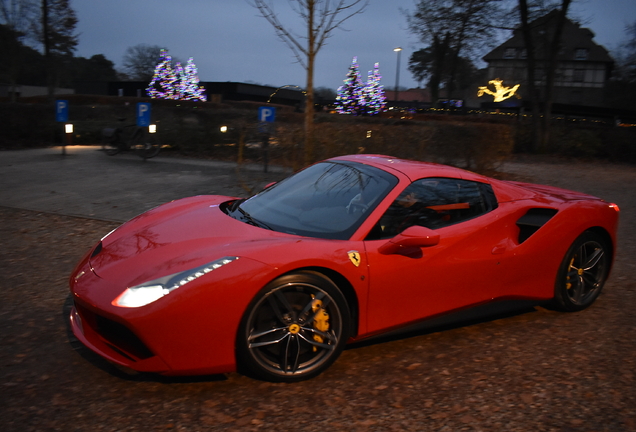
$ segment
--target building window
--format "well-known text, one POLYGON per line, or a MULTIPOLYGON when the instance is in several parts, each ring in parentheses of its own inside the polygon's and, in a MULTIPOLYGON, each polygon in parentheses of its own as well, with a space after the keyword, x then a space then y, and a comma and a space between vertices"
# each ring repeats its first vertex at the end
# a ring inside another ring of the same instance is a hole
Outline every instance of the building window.
POLYGON ((525 48, 523 48, 520 53, 520 58, 522 59, 526 59, 527 57, 527 49, 525 48))
POLYGON ((584 82, 584 78, 585 72, 583 69, 575 69, 573 75, 573 81, 576 82, 584 82))
POLYGON ((504 52, 504 59, 512 59, 516 58, 516 48, 506 48, 504 52))
POLYGON ((588 56, 588 50, 585 48, 577 48, 575 51, 575 60, 587 60, 588 56))

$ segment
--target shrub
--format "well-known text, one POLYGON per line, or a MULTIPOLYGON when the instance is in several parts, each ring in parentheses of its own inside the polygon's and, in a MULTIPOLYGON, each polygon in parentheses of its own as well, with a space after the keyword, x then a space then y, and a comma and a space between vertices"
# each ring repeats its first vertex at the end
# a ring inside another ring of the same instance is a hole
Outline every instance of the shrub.
MULTIPOLYGON (((466 169, 484 172, 495 170, 499 165, 512 151, 513 143, 511 127, 507 125, 487 124, 460 124, 433 122, 399 122, 379 124, 325 122, 316 124, 315 150, 314 155, 316 160, 347 154, 364 153, 381 154, 410 159, 431 161, 459 166, 466 169)), ((300 165, 298 158, 302 156, 303 131, 301 125, 295 124, 279 125, 276 132, 279 148, 278 154, 283 159, 279 162, 295 167, 300 165)))

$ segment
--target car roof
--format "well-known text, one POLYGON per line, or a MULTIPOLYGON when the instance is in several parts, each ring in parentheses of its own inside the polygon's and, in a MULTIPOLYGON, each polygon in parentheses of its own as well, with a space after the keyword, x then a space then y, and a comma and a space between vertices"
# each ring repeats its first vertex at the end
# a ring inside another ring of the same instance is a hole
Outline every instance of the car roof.
POLYGON ((393 171, 397 171, 409 177, 412 181, 420 178, 429 177, 444 177, 459 178, 487 183, 491 183, 491 179, 487 177, 468 171, 462 169, 436 163, 416 161, 397 158, 385 155, 369 154, 359 154, 336 157, 328 160, 333 161, 348 161, 366 164, 389 172, 393 171))

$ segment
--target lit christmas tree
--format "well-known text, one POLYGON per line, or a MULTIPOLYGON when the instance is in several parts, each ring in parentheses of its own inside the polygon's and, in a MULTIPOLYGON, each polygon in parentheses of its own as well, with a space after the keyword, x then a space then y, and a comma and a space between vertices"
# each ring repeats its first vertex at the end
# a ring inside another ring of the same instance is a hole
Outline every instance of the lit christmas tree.
POLYGON ((199 80, 197 68, 192 57, 190 57, 187 63, 180 82, 181 90, 181 99, 185 100, 200 101, 206 101, 205 88, 199 85, 200 81, 199 80))
POLYGON ((155 69, 154 75, 147 89, 147 94, 152 98, 180 100, 205 101, 207 100, 204 87, 199 85, 199 80, 197 68, 192 57, 188 60, 185 68, 178 62, 172 67, 172 57, 168 55, 167 50, 161 50, 160 60, 155 69))
POLYGON ((364 107, 365 103, 364 96, 364 86, 360 78, 357 61, 357 57, 354 57, 343 85, 338 88, 336 102, 335 102, 337 111, 342 114, 348 114, 359 115, 364 113, 364 107))
POLYGON ((379 63, 375 63, 373 70, 368 72, 368 80, 364 88, 363 93, 365 101, 364 110, 366 114, 371 115, 377 114, 383 111, 386 105, 386 99, 384 89, 380 83, 381 77, 379 70, 379 63))
POLYGON ((159 63, 156 65, 153 77, 146 90, 148 95, 152 98, 169 99, 179 99, 179 80, 177 75, 172 66, 172 59, 166 50, 161 50, 159 63))

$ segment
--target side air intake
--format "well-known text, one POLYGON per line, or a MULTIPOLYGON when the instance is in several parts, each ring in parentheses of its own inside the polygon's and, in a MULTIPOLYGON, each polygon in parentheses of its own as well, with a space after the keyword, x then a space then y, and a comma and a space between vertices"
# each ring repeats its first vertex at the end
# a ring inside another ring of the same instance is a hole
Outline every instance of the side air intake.
POLYGON ((525 241, 552 218, 558 211, 554 209, 544 208, 534 208, 527 211, 527 213, 519 219, 516 223, 520 230, 519 235, 519 245, 525 241))

